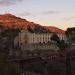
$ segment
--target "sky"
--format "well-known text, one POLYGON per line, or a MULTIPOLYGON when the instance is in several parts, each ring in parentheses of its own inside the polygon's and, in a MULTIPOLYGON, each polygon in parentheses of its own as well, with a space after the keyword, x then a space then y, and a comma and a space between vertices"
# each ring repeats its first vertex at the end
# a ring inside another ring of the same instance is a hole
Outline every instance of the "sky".
POLYGON ((54 26, 62 29, 65 30, 68 28, 73 27, 75 27, 75 0, 0 0, 0 14, 10 13, 11 14, 24 18, 32 22, 33 22, 46 26, 54 26))

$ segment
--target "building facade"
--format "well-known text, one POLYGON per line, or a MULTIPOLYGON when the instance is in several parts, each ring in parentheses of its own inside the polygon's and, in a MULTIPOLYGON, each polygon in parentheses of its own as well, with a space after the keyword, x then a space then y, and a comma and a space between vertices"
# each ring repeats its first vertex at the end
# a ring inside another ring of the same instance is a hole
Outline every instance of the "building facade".
MULTIPOLYGON (((14 44, 18 44, 21 48, 23 50, 34 50, 39 49, 40 50, 53 49, 57 50, 58 48, 55 43, 55 42, 51 40, 51 36, 55 33, 32 33, 25 29, 23 30, 21 30, 20 34, 19 32, 19 36, 17 36, 14 42, 16 43, 14 44)), ((57 34, 61 41, 62 38, 64 41, 65 38, 63 34, 57 33, 57 34)))

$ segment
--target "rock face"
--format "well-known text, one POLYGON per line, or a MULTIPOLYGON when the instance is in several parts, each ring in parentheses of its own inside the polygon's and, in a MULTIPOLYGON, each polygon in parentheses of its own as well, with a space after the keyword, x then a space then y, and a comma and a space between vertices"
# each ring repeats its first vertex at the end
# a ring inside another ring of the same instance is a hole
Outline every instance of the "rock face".
POLYGON ((49 26, 44 27, 46 26, 42 26, 33 22, 28 21, 25 19, 23 19, 19 17, 17 17, 13 15, 8 13, 9 14, 6 14, 0 15, 0 25, 4 26, 5 27, 9 27, 9 28, 13 26, 16 26, 20 28, 26 28, 30 30, 32 32, 37 32, 35 33, 39 32, 39 33, 43 32, 47 33, 45 32, 54 32, 63 33, 64 31, 55 27, 49 26))

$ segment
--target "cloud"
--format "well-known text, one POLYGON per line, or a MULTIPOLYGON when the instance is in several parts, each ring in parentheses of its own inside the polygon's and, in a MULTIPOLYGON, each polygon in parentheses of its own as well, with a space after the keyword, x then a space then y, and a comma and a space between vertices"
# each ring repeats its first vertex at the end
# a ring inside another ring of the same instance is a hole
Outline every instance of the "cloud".
POLYGON ((31 12, 33 13, 25 11, 18 14, 21 16, 33 16, 46 15, 55 14, 59 14, 61 12, 55 11, 50 11, 38 12, 31 12))
POLYGON ((59 14, 61 12, 57 11, 53 11, 52 10, 48 11, 45 11, 41 13, 45 15, 55 14, 59 14))
POLYGON ((72 17, 67 17, 61 18, 66 21, 75 20, 75 16, 70 16, 72 17))
POLYGON ((24 1, 22 0, 0 0, 0 5, 3 6, 9 6, 17 3, 18 2, 24 1))
POLYGON ((21 16, 31 16, 33 15, 29 12, 23 12, 18 14, 21 16))

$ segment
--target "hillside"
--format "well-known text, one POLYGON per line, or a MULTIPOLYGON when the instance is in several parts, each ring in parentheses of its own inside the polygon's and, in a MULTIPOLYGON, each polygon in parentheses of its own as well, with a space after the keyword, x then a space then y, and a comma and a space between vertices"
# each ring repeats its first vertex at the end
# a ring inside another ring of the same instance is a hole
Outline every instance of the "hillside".
POLYGON ((58 28, 53 26, 45 26, 46 28, 52 32, 60 33, 64 33, 64 30, 58 28))
POLYGON ((13 15, 8 13, 9 14, 6 14, 0 15, 0 25, 2 25, 2 26, 11 28, 12 26, 16 26, 20 28, 27 28, 29 31, 37 33, 37 32, 41 33, 42 32, 46 33, 47 32, 60 32, 58 33, 64 32, 64 31, 55 27, 47 26, 48 27, 42 26, 33 22, 28 21, 25 19, 23 19, 19 17, 17 17, 13 15))
POLYGON ((43 32, 51 32, 47 30, 45 30, 47 29, 42 26, 38 24, 36 24, 32 22, 28 21, 25 19, 23 19, 19 17, 17 17, 11 14, 2 14, 4 15, 0 15, 0 25, 2 25, 2 26, 11 28, 12 26, 16 26, 20 28, 26 28, 30 30, 32 32, 40 32, 38 33, 43 32))
POLYGON ((25 19, 23 19, 19 17, 17 17, 11 14, 2 14, 4 15, 0 15, 0 24, 1 24, 6 27, 9 26, 7 27, 12 27, 10 26, 15 25, 19 27, 28 26, 26 25, 33 24, 25 19))

